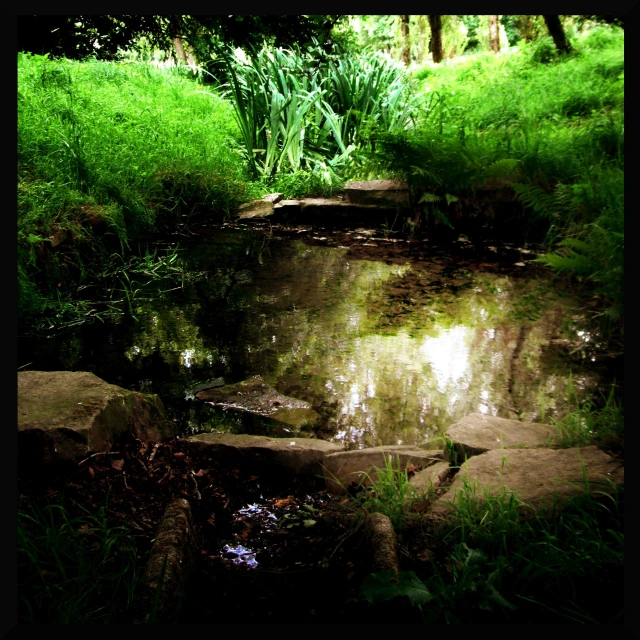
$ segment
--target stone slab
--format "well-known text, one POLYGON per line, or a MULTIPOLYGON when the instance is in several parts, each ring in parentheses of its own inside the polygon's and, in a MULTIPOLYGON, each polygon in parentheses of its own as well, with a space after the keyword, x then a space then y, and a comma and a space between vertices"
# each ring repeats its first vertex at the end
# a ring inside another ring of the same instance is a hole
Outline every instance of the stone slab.
POLYGON ((95 452, 109 452, 122 435, 129 431, 141 440, 157 441, 175 434, 175 426, 168 418, 158 395, 133 392, 108 383, 89 372, 56 371, 50 372, 28 371, 18 373, 18 443, 21 462, 29 465, 57 463, 76 462, 95 452))
POLYGON ((249 459, 255 462, 271 464, 275 465, 286 470, 295 476, 302 475, 319 475, 322 471, 322 466, 327 455, 341 451, 342 447, 334 443, 318 439, 304 438, 278 438, 241 434, 209 433, 195 435, 186 439, 189 447, 201 448, 207 448, 215 452, 220 451, 238 455, 245 459, 249 459))
POLYGON ((436 501, 431 511, 436 514, 444 514, 451 509, 450 503, 462 489, 465 483, 477 484, 476 495, 481 501, 485 490, 491 495, 497 495, 505 491, 516 492, 525 503, 547 512, 553 507, 554 497, 560 507, 570 498, 584 495, 586 490, 593 494, 601 491, 612 492, 612 485, 620 486, 624 484, 624 470, 622 462, 593 446, 580 448, 558 449, 539 448, 529 449, 491 450, 471 458, 462 465, 450 489, 436 501), (583 473, 583 463, 586 476, 586 487, 583 473))
POLYGON ((358 204, 385 205, 389 206, 394 205, 410 206, 409 192, 406 184, 401 181, 395 180, 372 180, 346 183, 344 191, 347 201, 358 204))
POLYGON ((548 439, 556 433, 556 429, 548 425, 508 419, 477 413, 473 413, 464 417, 447 429, 446 435, 456 446, 459 452, 469 458, 493 449, 523 447, 529 448, 550 447, 548 439))
POLYGON ((344 488, 353 483, 361 483, 366 486, 370 486, 377 478, 376 468, 385 468, 387 459, 391 458, 394 468, 399 465, 404 469, 410 464, 421 469, 442 460, 438 453, 420 449, 410 445, 395 445, 332 453, 326 457, 324 475, 326 488, 330 492, 338 495, 344 493, 344 488))

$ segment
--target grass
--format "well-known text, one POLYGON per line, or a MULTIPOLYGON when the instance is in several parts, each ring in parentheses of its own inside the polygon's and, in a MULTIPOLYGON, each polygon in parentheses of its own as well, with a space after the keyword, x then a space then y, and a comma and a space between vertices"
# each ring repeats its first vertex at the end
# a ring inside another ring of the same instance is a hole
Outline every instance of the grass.
POLYGON ((429 228, 446 221, 455 226, 479 217, 489 222, 501 206, 503 217, 516 220, 514 229, 531 241, 544 241, 548 249, 540 261, 557 271, 567 273, 590 284, 593 291, 605 297, 607 319, 620 330, 624 311, 624 35, 621 29, 600 28, 576 40, 572 56, 540 58, 540 50, 549 44, 537 42, 497 56, 489 53, 455 61, 447 65, 429 65, 416 72, 415 79, 429 98, 421 112, 415 116, 416 126, 403 132, 372 128, 369 137, 371 151, 361 171, 367 177, 395 175, 404 178, 415 191, 417 204, 423 206, 429 228), (522 202, 519 212, 514 200, 522 202))
POLYGON ((577 390, 573 385, 570 377, 567 391, 570 407, 568 413, 564 417, 552 420, 551 424, 557 428, 557 435, 552 439, 553 443, 564 448, 594 445, 606 450, 618 453, 624 450, 624 409, 622 403, 616 396, 616 386, 612 385, 608 393, 602 394, 600 398, 590 397, 585 400, 581 400, 577 390))
POLYGON ((425 542, 431 554, 429 566, 418 574, 412 569, 401 571, 398 582, 389 582, 387 575, 371 574, 361 584, 360 599, 373 604, 406 599, 419 610, 425 623, 480 623, 485 622, 524 623, 622 623, 624 540, 623 528, 624 488, 616 488, 593 497, 588 493, 573 500, 551 517, 539 514, 531 507, 523 511, 524 504, 517 494, 507 491, 494 495, 479 491, 477 485, 466 482, 455 497, 452 510, 444 524, 429 532, 425 542))
POLYGON ((18 239, 19 312, 22 323, 72 303, 75 287, 95 281, 102 260, 117 253, 126 261, 136 253, 133 248, 145 237, 189 223, 193 216, 209 210, 223 216, 239 203, 261 193, 261 187, 250 182, 236 142, 237 131, 230 105, 220 97, 201 90, 200 86, 174 69, 160 70, 149 64, 56 60, 24 53, 18 55, 18 239), (54 249, 50 237, 61 230, 67 233, 67 239, 54 249))
POLYGON ((18 566, 19 622, 34 624, 56 623, 61 624, 92 624, 117 623, 131 605, 139 576, 136 548, 125 527, 109 523, 105 507, 100 507, 94 515, 75 505, 74 511, 80 515, 72 515, 72 510, 63 504, 48 504, 42 507, 34 503, 24 503, 18 511, 18 566))

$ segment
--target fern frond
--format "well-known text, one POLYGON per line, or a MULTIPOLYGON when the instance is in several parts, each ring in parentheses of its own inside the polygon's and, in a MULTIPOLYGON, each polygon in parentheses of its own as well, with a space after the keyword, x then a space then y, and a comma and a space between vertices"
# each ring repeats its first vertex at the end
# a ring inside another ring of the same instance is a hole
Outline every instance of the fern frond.
POLYGON ((516 159, 503 158, 494 162, 485 170, 485 176, 489 178, 510 181, 519 179, 521 166, 521 162, 516 159))
POLYGON ((422 202, 431 203, 437 202, 441 200, 441 197, 435 194, 429 193, 424 193, 421 197, 419 201, 419 203, 424 203, 422 202))
POLYGON ((452 229, 452 225, 448 217, 443 212, 434 207, 430 213, 437 222, 452 229))
POLYGON ((526 205, 530 207, 537 213, 546 217, 551 217, 558 212, 558 207, 555 198, 541 189, 532 185, 517 183, 512 186, 521 201, 526 205))
POLYGON ((457 202, 458 200, 459 199, 455 196, 447 193, 446 195, 445 193, 445 198, 447 202, 448 205, 452 203, 453 202, 457 202))

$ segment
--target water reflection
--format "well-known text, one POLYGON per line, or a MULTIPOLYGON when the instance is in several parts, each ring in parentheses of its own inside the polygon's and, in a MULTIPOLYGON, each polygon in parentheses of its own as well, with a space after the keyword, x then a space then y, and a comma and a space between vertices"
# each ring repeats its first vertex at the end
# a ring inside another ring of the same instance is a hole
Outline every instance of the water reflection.
POLYGON ((250 431, 252 427, 243 416, 184 399, 186 387, 222 375, 230 383, 257 374, 283 394, 309 401, 324 419, 321 437, 345 443, 352 448, 382 444, 421 444, 464 415, 473 412, 532 420, 564 413, 570 369, 574 386, 587 392, 598 383, 588 371, 576 372, 573 364, 556 356, 560 346, 592 344, 598 340, 584 325, 566 292, 556 292, 544 281, 511 276, 446 256, 435 256, 419 261, 354 260, 348 248, 310 246, 302 242, 275 238, 270 242, 258 233, 219 232, 182 252, 187 274, 201 274, 186 280, 185 288, 141 304, 137 322, 87 327, 34 353, 24 353, 24 362, 34 361, 33 369, 91 370, 111 383, 159 395, 184 432, 215 431, 250 431))

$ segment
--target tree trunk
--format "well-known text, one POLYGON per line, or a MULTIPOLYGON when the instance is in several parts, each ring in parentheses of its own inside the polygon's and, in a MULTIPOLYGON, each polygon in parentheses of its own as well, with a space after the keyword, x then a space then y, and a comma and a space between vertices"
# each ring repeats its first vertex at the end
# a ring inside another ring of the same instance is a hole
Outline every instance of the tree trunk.
POLYGON ((401 15, 401 30, 403 45, 403 51, 402 58, 405 65, 407 67, 410 65, 411 57, 410 55, 411 51, 409 33, 409 15, 401 15))
POLYGON ((194 55, 193 50, 189 44, 186 52, 181 38, 182 37, 178 36, 174 38, 174 46, 177 53, 178 58, 185 64, 189 65, 191 67, 195 67, 196 63, 194 55))
POLYGON ((498 53, 500 49, 499 38, 499 30, 498 15, 489 15, 490 39, 490 45, 491 49, 494 53, 498 53))
POLYGON ((544 15, 543 17, 552 38, 558 51, 562 53, 568 53, 572 50, 570 44, 566 37, 560 20, 560 16, 556 15, 544 15))
POLYGON ((443 59, 442 36, 442 23, 440 15, 429 15, 428 17, 431 30, 431 39, 430 46, 434 64, 435 63, 440 63, 443 59))

